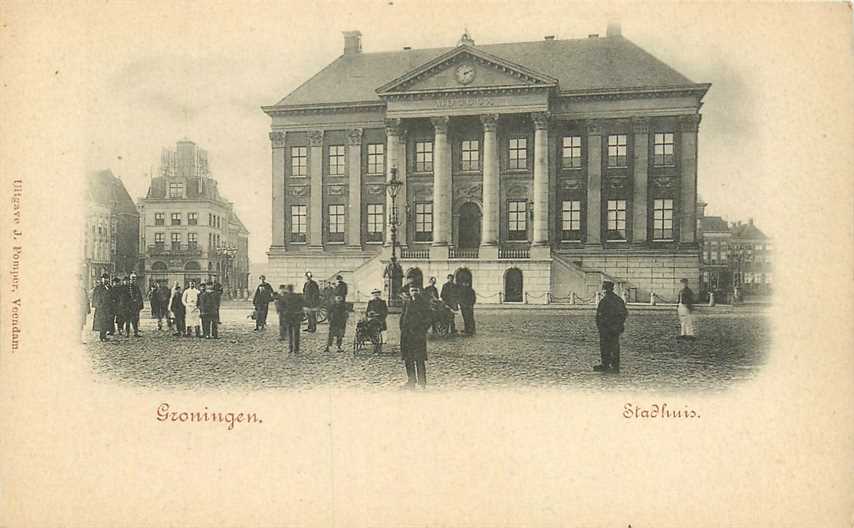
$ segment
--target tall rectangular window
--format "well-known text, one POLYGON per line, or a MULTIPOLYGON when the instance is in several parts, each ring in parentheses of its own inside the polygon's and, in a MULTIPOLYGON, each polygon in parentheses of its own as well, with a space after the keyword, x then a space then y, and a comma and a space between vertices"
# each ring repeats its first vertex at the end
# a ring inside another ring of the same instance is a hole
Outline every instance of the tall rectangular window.
POLYGON ((344 242, 345 209, 344 205, 328 205, 328 242, 344 242))
POLYGON ((433 221, 433 206, 432 202, 415 203, 415 241, 432 241, 433 221))
POLYGON ((180 250, 181 248, 181 233, 171 233, 171 242, 172 250, 180 250))
POLYGON ((367 144, 367 172, 372 175, 384 173, 384 145, 380 143, 375 144, 367 144))
POLYGON ((479 144, 479 140, 463 140, 461 146, 461 169, 465 171, 472 171, 480 169, 479 144))
POLYGON ((197 248, 198 244, 197 234, 195 233, 189 233, 187 234, 188 244, 188 248, 193 249, 197 248))
POLYGON ((290 242, 306 242, 307 216, 307 205, 291 205, 291 217, 290 242))
POLYGON ((291 165, 291 177, 303 177, 307 176, 307 147, 303 146, 295 146, 290 148, 290 153, 291 157, 290 161, 291 165))
POLYGON ((154 238, 155 245, 158 249, 162 249, 165 243, 164 237, 164 233, 160 232, 159 233, 155 233, 154 238))
POLYGON ((626 200, 607 200, 607 240, 626 240, 626 200))
POLYGON ((342 145, 331 145, 328 147, 329 157, 329 175, 336 176, 345 174, 345 147, 342 145))
POLYGON ((171 225, 174 226, 180 226, 181 224, 181 213, 171 213, 171 225))
POLYGON ((384 226, 384 205, 380 204, 367 204, 367 242, 383 242, 384 226))
POLYGON ((173 182, 169 184, 169 198, 183 198, 184 184, 179 182, 173 182))
MULTIPOLYGON (((653 240, 673 240, 673 199, 654 200, 653 217, 653 240)), ((713 242, 712 247, 712 263, 715 263, 715 254, 717 251, 717 243, 713 242)))
POLYGON ((720 250, 721 262, 723 264, 727 263, 729 249, 727 244, 725 242, 721 242, 720 250))
POLYGON ((527 138, 511 138, 509 141, 509 169, 527 169, 527 138))
POLYGON ((419 141, 415 143, 415 172, 429 172, 433 170, 433 143, 430 141, 419 141))
POLYGON ((165 213, 159 212, 158 212, 154 214, 154 220, 155 226, 161 226, 165 225, 165 213))
POLYGON ((578 200, 564 200, 562 202, 561 223, 562 221, 561 236, 562 240, 581 240, 581 202, 578 200))
POLYGON ((618 168, 623 167, 627 167, 627 136, 623 134, 618 135, 608 135, 608 167, 614 167, 618 168))
POLYGON ((581 136, 567 136, 562 138, 562 167, 566 169, 577 169, 582 167, 582 161, 581 136))
POLYGON ((523 200, 513 200, 508 202, 508 240, 527 240, 527 201, 523 200))
POLYGON ((198 221, 198 216, 196 212, 191 212, 189 213, 188 214, 188 225, 197 225, 198 221))
POLYGON ((654 166, 674 166, 674 133, 656 133, 654 136, 654 166))

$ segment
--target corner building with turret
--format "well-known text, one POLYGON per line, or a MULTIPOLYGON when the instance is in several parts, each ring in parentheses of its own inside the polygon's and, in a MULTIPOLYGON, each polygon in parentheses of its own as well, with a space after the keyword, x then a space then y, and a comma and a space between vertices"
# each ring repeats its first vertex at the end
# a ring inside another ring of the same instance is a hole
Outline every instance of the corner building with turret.
POLYGON ((478 45, 465 33, 456 47, 363 53, 360 32, 345 32, 343 54, 275 105, 262 107, 272 120, 272 244, 268 253, 269 282, 300 284, 307 269, 322 281, 340 273, 351 284, 352 300, 366 299, 371 288, 383 286, 383 270, 392 254, 391 209, 396 205, 398 256, 405 271, 424 278, 435 275, 441 284, 449 272, 471 280, 481 303, 514 302, 543 303, 591 297, 604 280, 612 280, 629 300, 647 301, 651 292, 674 299, 683 277, 696 289, 701 269, 697 239, 697 147, 702 99, 711 85, 694 83, 622 36, 618 26, 610 26, 606 37, 478 45), (385 191, 393 171, 403 184, 395 201, 385 191))

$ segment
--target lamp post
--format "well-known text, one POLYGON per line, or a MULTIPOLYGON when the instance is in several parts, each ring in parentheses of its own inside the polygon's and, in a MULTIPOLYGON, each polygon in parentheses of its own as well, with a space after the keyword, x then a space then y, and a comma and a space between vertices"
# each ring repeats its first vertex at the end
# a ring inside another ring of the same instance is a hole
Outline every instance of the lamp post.
POLYGON ((230 281, 230 262, 233 260, 237 253, 237 248, 230 244, 223 243, 216 247, 216 252, 220 257, 224 258, 225 264, 223 272, 225 276, 224 285, 230 298, 232 295, 232 291, 230 281))
POLYGON ((396 247, 397 245, 397 228, 399 221, 396 203, 396 199, 403 183, 397 177, 397 167, 391 167, 391 176, 386 185, 387 192, 392 201, 392 208, 390 212, 388 221, 391 232, 392 244, 392 252, 391 261, 387 266, 384 273, 388 295, 387 303, 390 308, 396 308, 400 306, 400 300, 399 296, 401 287, 402 277, 402 268, 397 261, 396 247))

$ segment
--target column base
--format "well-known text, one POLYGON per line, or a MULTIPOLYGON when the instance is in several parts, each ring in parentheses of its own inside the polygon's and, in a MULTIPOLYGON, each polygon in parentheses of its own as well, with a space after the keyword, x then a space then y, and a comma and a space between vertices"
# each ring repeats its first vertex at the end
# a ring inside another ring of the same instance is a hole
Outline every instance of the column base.
POLYGON ((449 245, 443 245, 441 246, 431 246, 429 256, 430 254, 430 260, 449 260, 449 245))
POLYGON ((498 245, 481 245, 479 249, 479 259, 494 260, 498 259, 498 245))
POLYGON ((529 254, 531 259, 541 260, 550 259, 551 257, 551 247, 547 245, 532 245, 529 254))

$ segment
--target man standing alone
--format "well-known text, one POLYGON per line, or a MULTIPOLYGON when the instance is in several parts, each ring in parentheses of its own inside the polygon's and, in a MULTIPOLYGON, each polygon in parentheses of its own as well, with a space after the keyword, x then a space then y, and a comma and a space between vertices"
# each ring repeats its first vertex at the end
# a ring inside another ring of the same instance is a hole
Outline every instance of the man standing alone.
POLYGON ((464 322, 464 335, 473 336, 476 331, 475 321, 473 308, 476 303, 476 293, 469 283, 463 283, 458 289, 458 297, 460 308, 464 322))
POLYGON ((624 324, 628 314, 624 301, 614 293, 614 284, 610 281, 604 281, 603 286, 605 293, 597 307, 596 322, 600 338, 600 346, 601 364, 594 367, 595 371, 605 372, 609 371, 614 372, 619 371, 620 361, 620 336, 624 330, 624 324))
POLYGON ((402 358, 404 362, 408 380, 403 388, 412 389, 417 384, 426 387, 427 331, 431 322, 431 314, 430 301, 425 294, 420 293, 418 286, 411 283, 409 287, 410 300, 404 302, 400 320, 401 337, 400 342, 402 358))
POLYGON ((308 309, 307 314, 308 327, 307 332, 312 333, 316 332, 317 318, 317 309, 320 303, 320 291, 317 282, 313 280, 311 272, 305 272, 306 280, 303 289, 303 300, 305 305, 308 309))
POLYGON ((265 329, 269 305, 272 300, 273 294, 273 289, 266 281, 265 275, 259 276, 260 282, 255 292, 253 299, 253 304, 255 308, 255 318, 256 324, 255 331, 261 330, 265 329))
POLYGON ((194 281, 190 281, 189 286, 184 292, 182 296, 182 302, 185 308, 186 330, 186 336, 191 336, 191 326, 195 332, 196 337, 201 337, 201 330, 200 332, 201 320, 198 305, 199 290, 196 289, 194 281))
POLYGON ((294 292, 294 286, 291 284, 286 285, 280 285, 280 290, 276 300, 276 307, 279 318, 279 340, 284 341, 287 335, 289 353, 300 354, 300 334, 304 304, 302 296, 294 292))

